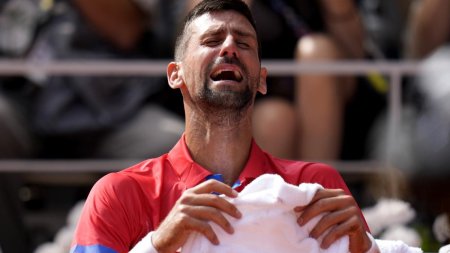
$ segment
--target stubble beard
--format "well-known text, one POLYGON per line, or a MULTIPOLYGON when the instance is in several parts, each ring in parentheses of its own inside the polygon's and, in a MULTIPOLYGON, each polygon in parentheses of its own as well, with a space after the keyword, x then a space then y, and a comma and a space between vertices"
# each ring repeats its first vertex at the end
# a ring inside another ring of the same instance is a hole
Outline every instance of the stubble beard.
MULTIPOLYGON (((228 124, 239 121, 245 117, 250 106, 253 102, 254 96, 255 95, 251 88, 256 88, 259 80, 258 78, 251 77, 246 80, 245 79, 241 82, 248 82, 242 90, 233 90, 229 89, 225 90, 213 90, 210 85, 210 80, 209 75, 205 75, 203 86, 199 94, 199 99, 203 112, 208 115, 209 121, 214 121, 219 124, 228 124)), ((242 69, 245 76, 248 76, 246 69, 242 69)))
POLYGON ((241 121, 248 116, 250 106, 253 104, 259 82, 259 74, 255 76, 250 76, 248 70, 245 65, 241 63, 239 59, 225 56, 215 59, 205 70, 203 77, 203 83, 194 100, 197 105, 197 110, 203 114, 203 118, 212 124, 231 127, 235 126, 237 122, 241 121), (221 63, 225 63, 234 64, 240 67, 244 78, 239 85, 241 89, 235 89, 238 87, 219 87, 217 90, 212 88, 212 81, 210 77, 211 71, 215 65, 221 63))

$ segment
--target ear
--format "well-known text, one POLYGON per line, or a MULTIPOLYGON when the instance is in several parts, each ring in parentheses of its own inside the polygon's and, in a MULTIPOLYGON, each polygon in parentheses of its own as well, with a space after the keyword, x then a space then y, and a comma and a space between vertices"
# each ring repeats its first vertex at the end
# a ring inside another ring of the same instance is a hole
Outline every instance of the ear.
POLYGON ((181 88, 184 83, 184 81, 182 77, 182 71, 179 65, 179 62, 170 62, 167 67, 167 77, 169 85, 172 89, 176 89, 181 88))
POLYGON ((267 75, 267 69, 264 67, 262 67, 260 73, 260 78, 258 87, 257 91, 264 95, 267 93, 267 85, 266 81, 267 75))

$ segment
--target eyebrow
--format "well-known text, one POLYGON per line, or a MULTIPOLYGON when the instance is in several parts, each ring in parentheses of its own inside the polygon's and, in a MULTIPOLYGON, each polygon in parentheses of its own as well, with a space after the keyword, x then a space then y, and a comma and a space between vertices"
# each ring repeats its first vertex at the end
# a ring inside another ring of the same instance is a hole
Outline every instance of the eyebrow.
MULTIPOLYGON (((215 26, 217 27, 212 27, 205 31, 200 37, 202 39, 209 36, 219 35, 223 33, 225 33, 225 28, 222 26, 215 26)), ((253 39, 256 40, 256 35, 253 33, 240 29, 232 28, 232 34, 235 34, 241 37, 248 37, 253 39)))

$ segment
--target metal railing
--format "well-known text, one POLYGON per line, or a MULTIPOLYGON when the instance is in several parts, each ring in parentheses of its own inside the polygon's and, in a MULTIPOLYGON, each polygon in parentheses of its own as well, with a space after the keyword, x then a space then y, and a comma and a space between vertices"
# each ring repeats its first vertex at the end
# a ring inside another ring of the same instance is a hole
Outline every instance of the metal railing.
MULTIPOLYGON (((262 62, 263 66, 267 67, 269 76, 283 76, 310 73, 317 74, 356 75, 364 75, 376 73, 387 77, 389 84, 388 109, 388 139, 394 134, 400 122, 402 111, 402 76, 418 74, 422 66, 423 62, 395 61, 349 61, 304 63, 287 60, 267 60, 262 62)), ((61 75, 110 76, 166 76, 166 65, 171 60, 145 61, 134 61, 112 60, 105 61, 81 60, 72 60, 45 62, 36 62, 2 59, 0 63, 0 76, 30 76, 61 75)), ((67 166, 82 172, 86 167, 101 172, 105 172, 108 165, 111 169, 118 168, 117 164, 122 165, 129 164, 129 161, 87 161, 83 164, 79 164, 75 161, 71 161, 71 165, 64 166, 65 168, 58 169, 58 162, 34 161, 35 169, 26 169, 26 165, 21 165, 20 160, 14 161, 0 160, 0 171, 7 172, 18 171, 23 172, 32 170, 57 171, 68 171, 67 166)), ((434 63, 433 68, 437 71, 447 71, 450 67, 450 61, 434 63)), ((345 165, 339 163, 342 169, 345 170, 345 165)))

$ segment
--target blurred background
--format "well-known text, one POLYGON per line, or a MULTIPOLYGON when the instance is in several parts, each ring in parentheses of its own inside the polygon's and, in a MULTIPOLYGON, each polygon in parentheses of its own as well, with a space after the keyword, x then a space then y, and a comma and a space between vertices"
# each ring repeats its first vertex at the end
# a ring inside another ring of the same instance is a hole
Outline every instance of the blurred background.
MULTIPOLYGON (((253 119, 255 140, 268 152, 284 158, 328 163, 340 171, 361 207, 373 234, 378 238, 402 240, 425 251, 435 252, 450 241, 450 66, 450 0, 246 0, 254 13, 262 46, 262 62, 269 70, 268 95, 257 97, 253 119)), ((177 141, 185 128, 181 95, 168 87, 165 75, 166 64, 172 59, 176 35, 183 17, 199 1, 186 0, 0 0, 0 253, 44 253, 69 252, 72 233, 84 200, 93 184, 106 173, 123 169, 141 160, 165 154, 177 141)))

